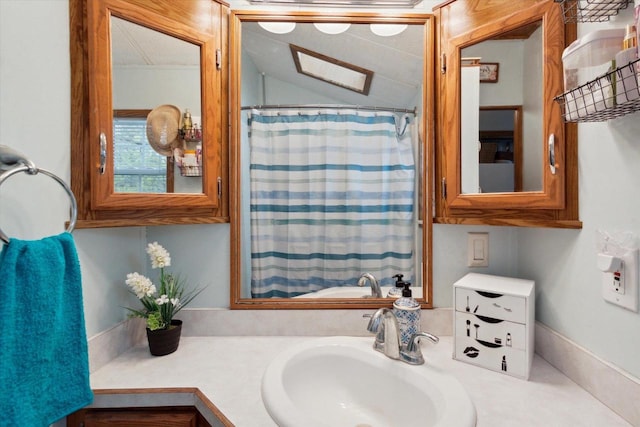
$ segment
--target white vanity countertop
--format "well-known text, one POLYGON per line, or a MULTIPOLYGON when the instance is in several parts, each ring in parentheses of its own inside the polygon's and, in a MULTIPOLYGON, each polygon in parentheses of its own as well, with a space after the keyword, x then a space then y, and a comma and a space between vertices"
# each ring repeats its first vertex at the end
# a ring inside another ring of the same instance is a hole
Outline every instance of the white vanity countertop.
MULTIPOLYGON (((197 387, 236 427, 276 427, 262 404, 260 392, 262 374, 271 359, 287 346, 315 337, 262 337, 182 337, 178 350, 172 354, 160 357, 150 356, 147 345, 135 347, 106 365, 91 375, 91 387, 97 389, 197 387)), ((538 356, 534 357, 531 379, 526 381, 451 359, 453 338, 445 335, 436 346, 423 342, 422 347, 426 361, 452 373, 467 389, 476 407, 479 427, 535 427, 564 427, 585 426, 602 427, 631 426, 627 422, 538 356)), ((380 404, 385 405, 385 390, 375 390, 380 396, 380 404)), ((356 339, 373 342, 373 337, 357 337, 356 339)))

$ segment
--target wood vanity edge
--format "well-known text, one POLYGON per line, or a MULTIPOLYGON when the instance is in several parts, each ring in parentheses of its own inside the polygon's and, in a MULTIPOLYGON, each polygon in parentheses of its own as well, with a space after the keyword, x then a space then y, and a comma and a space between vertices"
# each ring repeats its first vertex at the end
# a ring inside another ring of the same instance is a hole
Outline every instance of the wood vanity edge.
MULTIPOLYGON (((93 389, 94 397, 99 396, 105 397, 117 395, 120 396, 126 395, 157 394, 190 394, 193 398, 193 407, 213 426, 236 427, 199 388, 193 387, 172 387, 170 388, 142 388, 120 389, 93 389)), ((93 408, 97 409, 109 407, 98 404, 94 402, 77 412, 93 408)), ((166 402, 160 403, 159 401, 158 405, 150 404, 142 407, 167 406, 166 402)), ((70 414, 68 420, 72 419, 74 414, 70 414)))

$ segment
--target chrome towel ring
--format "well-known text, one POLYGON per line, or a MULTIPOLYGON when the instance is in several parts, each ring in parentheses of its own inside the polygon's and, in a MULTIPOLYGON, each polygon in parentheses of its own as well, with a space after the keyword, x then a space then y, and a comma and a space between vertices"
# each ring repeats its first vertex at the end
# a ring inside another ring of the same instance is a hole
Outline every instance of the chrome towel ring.
MULTIPOLYGON (((30 162, 28 165, 17 166, 6 171, 0 175, 0 185, 10 177, 21 172, 24 172, 31 175, 35 175, 41 173, 52 178, 62 186, 70 198, 71 204, 71 217, 69 225, 66 231, 71 233, 75 227, 77 218, 77 204, 76 199, 71 189, 66 182, 51 172, 44 169, 38 168, 30 162)), ((0 228, 0 239, 5 243, 9 243, 9 238, 0 228)))

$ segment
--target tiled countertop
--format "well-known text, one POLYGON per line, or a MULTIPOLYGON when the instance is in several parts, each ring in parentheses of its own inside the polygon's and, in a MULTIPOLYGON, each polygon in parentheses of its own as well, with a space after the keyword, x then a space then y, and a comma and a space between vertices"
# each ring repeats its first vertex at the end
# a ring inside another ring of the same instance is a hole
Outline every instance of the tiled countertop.
MULTIPOLYGON (((311 337, 261 337, 182 337, 178 351, 172 354, 160 357, 151 356, 146 345, 133 348, 91 375, 91 386, 95 389, 163 388, 196 387, 237 427, 271 427, 276 425, 269 416, 261 401, 260 388, 262 373, 272 358, 289 345, 315 338, 311 337)), ((476 407, 479 427, 532 427, 536 426, 553 427, 604 427, 631 426, 627 422, 538 356, 535 356, 530 381, 525 381, 451 359, 453 337, 443 336, 438 345, 422 344, 426 361, 450 372, 466 387, 476 407)), ((385 405, 384 390, 378 390, 381 405, 385 405)), ((373 337, 354 337, 353 339, 373 342, 373 337)))

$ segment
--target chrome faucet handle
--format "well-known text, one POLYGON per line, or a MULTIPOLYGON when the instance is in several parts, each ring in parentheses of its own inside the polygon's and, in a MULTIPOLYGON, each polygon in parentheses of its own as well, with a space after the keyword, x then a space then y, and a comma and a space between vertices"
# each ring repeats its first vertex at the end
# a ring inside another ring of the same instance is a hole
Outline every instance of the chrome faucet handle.
POLYGON ((425 361, 420 348, 419 343, 421 337, 425 337, 435 344, 439 342, 439 338, 432 334, 425 332, 418 332, 412 335, 406 347, 401 353, 401 360, 407 363, 417 365, 424 364, 425 361))

